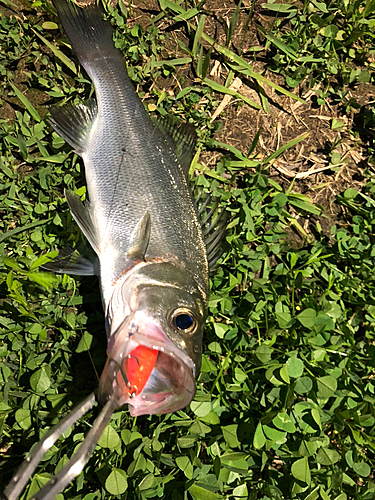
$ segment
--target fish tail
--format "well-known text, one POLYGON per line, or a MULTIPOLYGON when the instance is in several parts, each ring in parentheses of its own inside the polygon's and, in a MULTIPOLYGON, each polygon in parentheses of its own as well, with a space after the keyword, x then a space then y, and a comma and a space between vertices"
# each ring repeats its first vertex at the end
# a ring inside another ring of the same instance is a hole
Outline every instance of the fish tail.
POLYGON ((70 0, 53 0, 53 2, 66 34, 70 41, 73 49, 76 53, 81 64, 87 69, 88 63, 99 58, 108 58, 112 56, 117 57, 121 54, 114 48, 113 37, 113 31, 109 22, 104 21, 102 14, 98 6, 94 4, 83 8, 79 7, 70 0))

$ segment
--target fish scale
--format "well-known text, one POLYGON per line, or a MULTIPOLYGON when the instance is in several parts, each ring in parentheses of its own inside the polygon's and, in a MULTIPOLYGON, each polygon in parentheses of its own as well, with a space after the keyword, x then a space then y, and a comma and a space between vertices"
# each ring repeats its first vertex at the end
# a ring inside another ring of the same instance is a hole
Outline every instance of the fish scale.
MULTIPOLYGON (((126 248, 135 226, 146 210, 150 212, 152 229, 146 258, 164 257, 172 255, 181 260, 199 283, 206 289, 207 269, 204 244, 188 186, 183 172, 174 153, 169 147, 161 149, 166 140, 155 126, 151 123, 143 108, 136 111, 141 116, 141 122, 137 127, 137 122, 128 110, 128 102, 120 102, 115 113, 111 101, 100 105, 100 100, 103 92, 98 91, 97 95, 98 105, 98 116, 87 141, 87 148, 83 154, 90 201, 94 208, 94 219, 101 231, 100 240, 109 239, 114 248, 126 248), (103 169, 103 157, 107 163, 103 169)), ((123 257, 119 255, 119 262, 115 263, 112 270, 114 280, 120 275, 123 269, 123 257)), ((95 88, 103 86, 102 73, 93 77, 95 88)), ((107 273, 106 278, 112 280, 107 273)))
MULTIPOLYGON (((204 243, 186 179, 174 151, 166 145, 166 139, 150 120, 128 77, 124 60, 120 52, 114 48, 110 26, 105 24, 97 8, 88 7, 81 12, 77 9, 78 18, 85 22, 88 10, 99 42, 93 45, 88 37, 82 36, 82 24, 73 20, 64 3, 58 2, 56 7, 66 14, 69 22, 64 22, 64 15, 60 15, 65 30, 84 68, 93 82, 98 108, 98 114, 87 139, 82 156, 84 160, 87 185, 95 222, 102 233, 100 239, 110 239, 113 248, 126 248, 135 225, 148 208, 151 215, 152 228, 149 246, 146 256, 152 258, 172 255, 181 260, 199 282, 200 286, 207 290, 207 266, 204 243)), ((123 256, 113 268, 114 280, 123 271, 123 256)))

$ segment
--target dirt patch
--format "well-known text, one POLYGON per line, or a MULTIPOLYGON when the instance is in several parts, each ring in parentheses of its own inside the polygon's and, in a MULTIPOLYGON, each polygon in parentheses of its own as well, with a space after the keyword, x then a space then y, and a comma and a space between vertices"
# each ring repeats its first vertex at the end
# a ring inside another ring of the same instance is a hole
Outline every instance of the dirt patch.
MULTIPOLYGON (((306 138, 274 161, 270 169, 271 177, 287 190, 293 181, 293 191, 308 195, 313 202, 324 207, 326 218, 321 224, 328 231, 339 215, 337 207, 334 203, 336 195, 349 187, 361 188, 364 182, 363 172, 367 168, 366 161, 367 154, 362 142, 351 131, 360 129, 360 112, 349 117, 339 105, 318 105, 318 89, 297 88, 293 91, 304 99, 303 103, 286 96, 266 85, 261 88, 254 79, 242 80, 237 83, 237 90, 247 98, 264 107, 259 110, 243 104, 240 100, 217 95, 217 99, 222 106, 221 114, 212 118, 221 121, 223 126, 214 138, 218 141, 230 144, 246 155, 258 132, 261 131, 256 149, 257 156, 261 160, 302 134, 308 133, 306 138), (265 111, 264 102, 268 103, 269 110, 265 111), (260 99, 260 93, 264 94, 263 104, 260 99)), ((256 71, 278 85, 285 86, 284 79, 268 70, 265 58, 259 57, 254 49, 262 44, 263 36, 257 28, 257 23, 267 27, 271 20, 263 16, 260 0, 254 3, 244 1, 242 9, 235 11, 238 5, 233 1, 207 0, 204 7, 206 13, 205 32, 223 46, 230 45, 230 49, 246 60, 256 71), (230 24, 236 11, 238 20, 234 28, 230 24)), ((188 32, 185 24, 162 17, 156 24, 159 30, 165 34, 165 57, 187 56, 179 47, 178 41, 191 46, 192 34, 188 32)), ((139 0, 132 7, 132 18, 129 22, 147 27, 159 12, 158 2, 154 0, 139 0)), ((193 86, 197 83, 193 65, 177 69, 177 74, 169 79, 160 78, 154 83, 158 88, 178 91, 177 82, 183 75, 183 86, 193 86)), ((14 73, 14 81, 18 87, 37 108, 49 99, 41 92, 30 89, 21 61, 14 73)), ((213 51, 207 75, 213 80, 224 85, 230 71, 222 57, 213 51)), ((350 91, 347 98, 356 101, 359 107, 365 107, 374 97, 374 91, 371 85, 361 84, 350 91)), ((4 94, 2 117, 14 118, 17 100, 4 94)), ((204 153, 200 161, 209 168, 215 164, 223 152, 204 153)), ((25 9, 25 3, 15 0, 21 9, 25 9)), ((91 1, 83 0, 85 4, 91 1)))
MULTIPOLYGON (((261 130, 256 150, 259 158, 264 158, 299 136, 308 133, 307 137, 293 148, 289 149, 273 163, 270 169, 271 177, 286 190, 293 181, 292 190, 309 196, 314 203, 324 208, 325 216, 320 224, 327 234, 340 215, 340 208, 334 203, 337 195, 350 186, 360 190, 364 181, 363 173, 367 166, 366 162, 367 154, 362 142, 352 132, 357 128, 356 121, 359 113, 348 116, 341 105, 318 105, 319 88, 308 89, 301 86, 293 91, 303 99, 304 103, 291 99, 264 84, 261 89, 256 81, 242 79, 236 90, 252 101, 261 104, 259 93, 263 92, 269 107, 268 111, 254 109, 239 100, 226 98, 222 95, 217 96, 219 102, 227 101, 216 120, 222 121, 222 129, 214 135, 216 140, 233 146, 246 155, 257 133, 261 130)), ((243 7, 237 13, 237 20, 230 39, 230 48, 248 62, 257 72, 278 85, 285 86, 284 79, 268 70, 265 57, 254 57, 254 49, 263 42, 263 36, 256 27, 256 22, 268 28, 272 20, 263 15, 261 1, 256 1, 252 10, 252 2, 244 2, 243 7)), ((226 46, 228 39, 227 34, 237 6, 234 1, 207 0, 204 6, 207 13, 204 31, 219 44, 226 46)), ((189 45, 189 38, 184 25, 163 19, 157 25, 160 31, 168 33, 166 42, 167 52, 178 57, 186 54, 179 53, 177 39, 189 45)), ((207 76, 223 85, 226 81, 229 69, 219 55, 213 52, 207 76)), ((349 91, 346 98, 358 102, 359 106, 364 106, 374 98, 374 91, 371 85, 360 84, 349 91)), ((213 166, 224 152, 202 153, 200 161, 209 168, 213 166)), ((194 85, 194 75, 187 68, 178 70, 184 77, 184 86, 194 85)), ((156 6, 153 0, 139 2, 143 13, 154 11, 156 6)), ((160 79, 155 83, 161 90, 169 86, 166 80, 160 79)), ((176 83, 170 80, 171 87, 176 83)))
MULTIPOLYGON (((359 188, 363 180, 362 174, 366 155, 359 140, 354 139, 350 132, 353 125, 353 119, 343 115, 339 107, 314 106, 315 91, 311 90, 302 95, 305 100, 304 104, 278 93, 269 87, 266 91, 269 104, 269 112, 253 109, 234 100, 227 106, 222 116, 223 127, 216 137, 218 141, 231 144, 246 155, 257 133, 261 130, 257 150, 260 157, 265 157, 299 136, 308 133, 307 137, 296 146, 288 150, 272 164, 271 175, 286 189, 294 179, 294 190, 308 195, 317 203, 329 208, 336 195, 348 186, 359 188), (334 120, 342 122, 340 130, 332 130, 334 120)), ((258 93, 243 82, 239 90, 244 96, 259 103, 258 93)), ((216 161, 215 154, 212 158, 205 158, 208 167, 216 161)), ((273 75, 266 75, 271 79, 273 75)))
MULTIPOLYGON (((309 196, 314 203, 324 208, 324 217, 318 221, 327 235, 330 229, 344 214, 340 213, 341 208, 335 202, 336 196, 349 187, 361 189, 364 182, 364 172, 368 167, 366 160, 368 155, 359 135, 352 132, 361 129, 358 118, 361 111, 348 115, 342 105, 334 104, 319 105, 319 88, 309 89, 302 85, 293 91, 303 99, 304 103, 291 99, 264 84, 261 89, 256 81, 242 79, 236 90, 252 101, 262 105, 259 95, 262 91, 269 107, 268 111, 254 109, 233 98, 223 108, 223 112, 215 119, 222 121, 223 127, 214 137, 217 141, 230 144, 246 155, 257 133, 261 131, 256 149, 259 158, 265 158, 284 145, 303 134, 308 134, 304 140, 288 150, 273 163, 270 169, 271 177, 286 190, 293 183, 292 191, 309 196)), ((244 2, 245 8, 239 11, 236 26, 232 34, 230 48, 248 62, 257 72, 278 85, 285 86, 283 78, 269 71, 265 58, 254 58, 254 48, 262 42, 262 36, 256 28, 255 23, 266 25, 271 21, 262 15, 260 2, 255 3, 250 23, 250 2, 244 2)), ((204 31, 225 47, 230 23, 237 7, 234 1, 219 2, 215 0, 209 0, 204 4, 208 14, 204 31)), ((374 99, 373 85, 359 84, 347 92, 346 99, 355 101, 360 106, 365 106, 374 99)), ((220 56, 213 56, 208 72, 208 76, 224 86, 229 70, 220 56)), ((202 154, 201 162, 209 168, 215 164, 223 152, 202 154)), ((301 221, 306 232, 313 232, 315 225, 314 217, 301 221)), ((220 95, 218 101, 229 100, 220 95)), ((195 82, 184 82, 187 86, 195 82)))

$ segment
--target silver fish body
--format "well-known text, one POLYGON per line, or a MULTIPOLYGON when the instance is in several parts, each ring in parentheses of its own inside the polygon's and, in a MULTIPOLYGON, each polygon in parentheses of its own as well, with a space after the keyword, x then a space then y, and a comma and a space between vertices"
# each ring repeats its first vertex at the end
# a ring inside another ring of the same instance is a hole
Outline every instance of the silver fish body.
POLYGON ((83 204, 77 195, 67 192, 67 200, 73 215, 99 258, 100 279, 108 333, 108 360, 100 381, 99 396, 102 400, 115 397, 119 406, 128 403, 132 415, 172 412, 187 405, 195 394, 195 378, 200 369, 202 330, 206 315, 208 290, 208 267, 205 243, 189 187, 184 159, 177 154, 174 141, 151 121, 130 82, 122 55, 113 45, 111 26, 103 20, 99 9, 95 5, 82 9, 65 0, 55 0, 55 5, 66 33, 83 66, 95 85, 96 102, 53 109, 51 122, 56 130, 83 157, 89 200, 83 204), (149 359, 156 358, 154 365, 149 359))

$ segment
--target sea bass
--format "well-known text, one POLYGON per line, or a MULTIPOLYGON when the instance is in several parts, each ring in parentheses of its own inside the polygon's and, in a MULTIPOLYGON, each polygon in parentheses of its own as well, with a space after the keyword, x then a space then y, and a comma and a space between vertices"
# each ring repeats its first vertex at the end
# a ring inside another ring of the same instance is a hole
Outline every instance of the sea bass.
MULTIPOLYGON (((79 60, 94 84, 96 100, 73 106, 58 107, 51 110, 53 127, 83 159, 89 200, 82 203, 78 196, 68 192, 66 197, 72 214, 98 257, 98 266, 92 265, 92 273, 98 268, 105 311, 108 339, 108 359, 100 380, 99 399, 115 398, 119 407, 127 403, 132 416, 173 412, 186 406, 195 394, 195 377, 200 370, 202 329, 206 316, 208 288, 208 263, 202 232, 189 188, 187 176, 195 135, 169 122, 155 126, 144 109, 128 77, 123 55, 114 47, 111 24, 104 21, 97 5, 81 8, 65 0, 55 0, 54 4, 65 31, 79 60)), ((70 271, 66 259, 64 272, 70 271)))
MULTIPOLYGON (((54 0, 54 4, 65 31, 79 60, 94 84, 96 99, 76 105, 51 108, 51 125, 84 160, 88 197, 83 203, 79 196, 69 191, 65 193, 71 213, 96 254, 94 261, 74 250, 64 250, 46 267, 57 272, 86 275, 99 274, 108 338, 107 361, 99 383, 99 397, 104 406, 81 446, 71 459, 32 499, 51 500, 83 469, 113 412, 127 403, 132 416, 174 412, 189 404, 195 393, 195 379, 199 372, 201 363, 202 330, 207 314, 209 268, 221 254, 220 243, 225 231, 225 219, 215 205, 208 209, 211 199, 208 194, 194 200, 189 185, 188 173, 195 146, 196 136, 190 127, 167 120, 154 124, 148 116, 129 79, 122 54, 114 47, 111 24, 104 21, 100 10, 95 4, 81 9, 68 0, 54 0)), ((29 455, 4 491, 4 499, 16 500, 45 453, 72 424, 95 405, 95 393, 91 395, 47 433, 29 455)))

